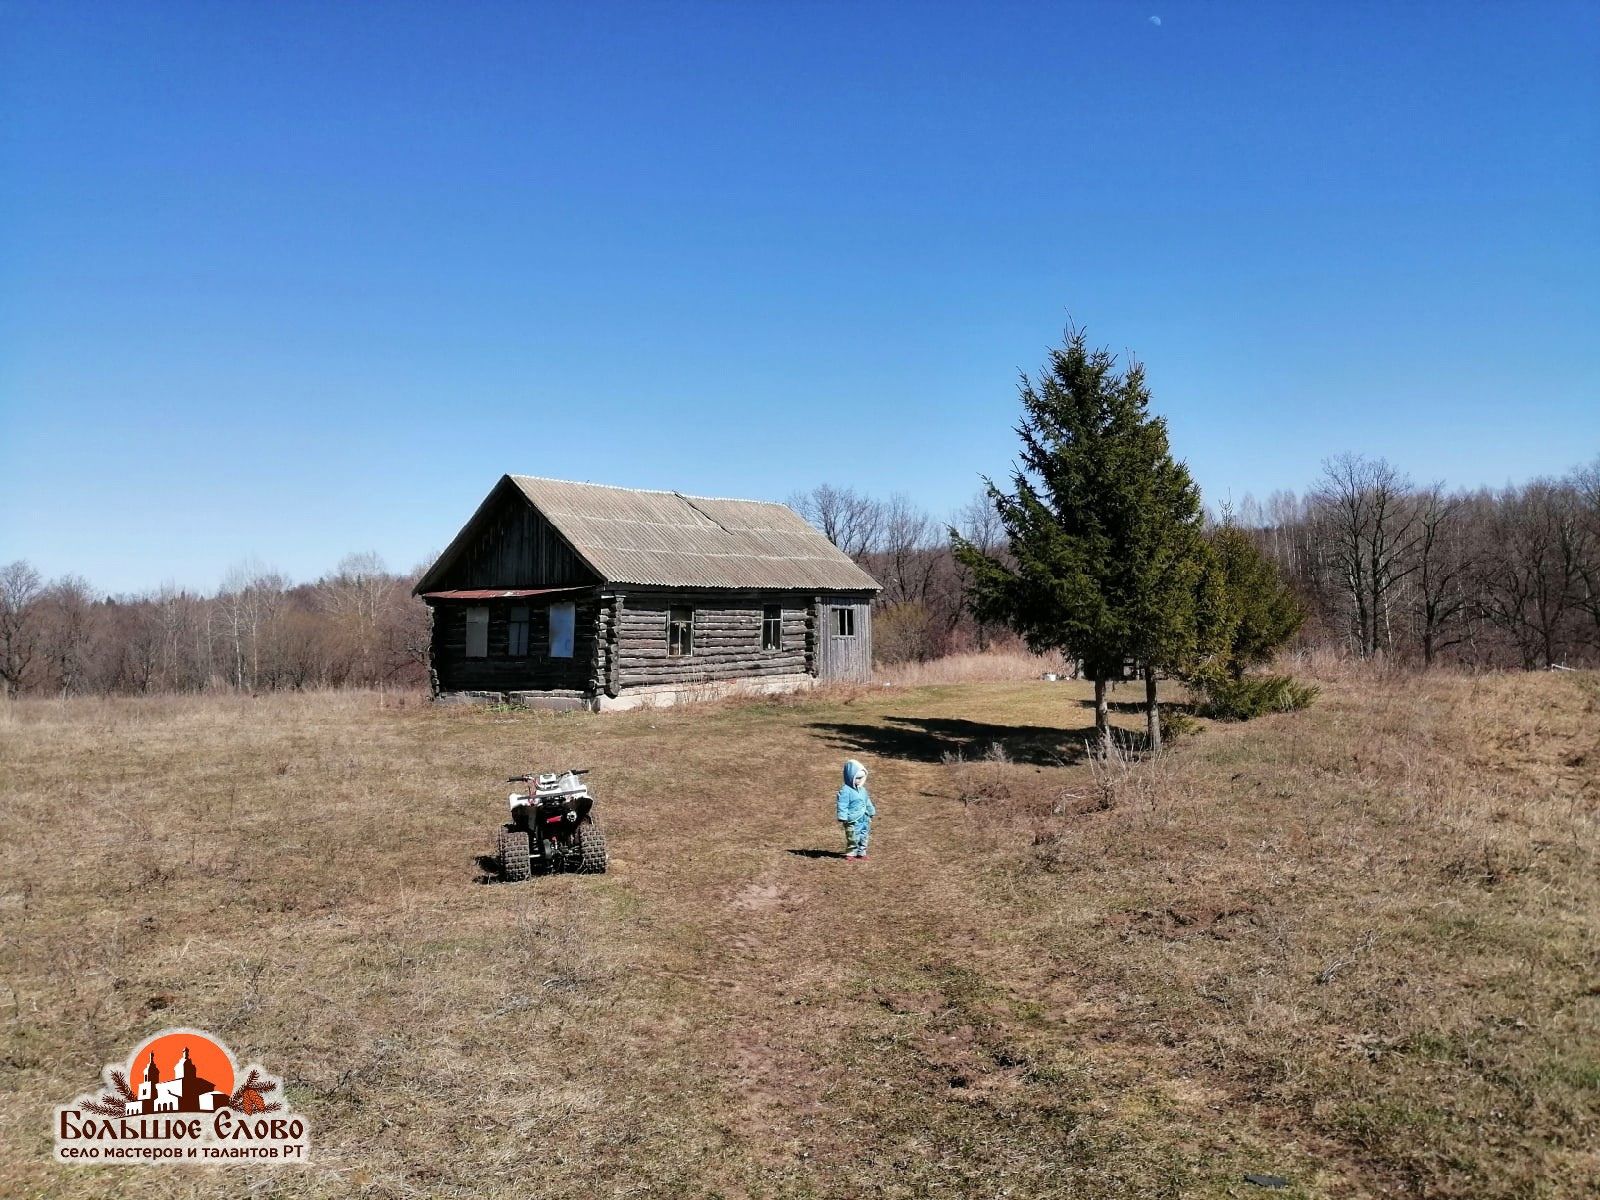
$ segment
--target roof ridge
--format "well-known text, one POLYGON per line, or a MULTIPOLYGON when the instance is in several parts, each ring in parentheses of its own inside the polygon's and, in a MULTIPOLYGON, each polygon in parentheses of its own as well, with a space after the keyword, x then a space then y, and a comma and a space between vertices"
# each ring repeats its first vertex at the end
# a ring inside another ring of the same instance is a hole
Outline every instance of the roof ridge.
POLYGON ((553 483, 643 494, 676 496, 687 501, 714 501, 759 504, 785 508, 792 512, 794 511, 786 502, 782 501, 738 497, 698 495, 673 489, 651 489, 533 475, 509 474, 510 479, 553 483))

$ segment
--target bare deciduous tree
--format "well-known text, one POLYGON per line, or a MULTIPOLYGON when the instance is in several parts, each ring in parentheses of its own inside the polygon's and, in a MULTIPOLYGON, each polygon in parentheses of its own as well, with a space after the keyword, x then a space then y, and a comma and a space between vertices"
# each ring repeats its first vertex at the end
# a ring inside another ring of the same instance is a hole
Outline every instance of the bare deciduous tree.
POLYGON ((1589 546, 1583 519, 1574 491, 1543 479, 1504 494, 1499 500, 1491 547, 1483 559, 1478 581, 1483 615, 1515 640, 1524 668, 1556 665, 1561 658, 1562 626, 1567 614, 1576 607, 1584 563, 1589 546))
POLYGON ((819 529, 835 546, 859 562, 878 547, 884 526, 884 505, 848 487, 841 488, 825 483, 805 492, 795 493, 788 501, 789 505, 819 529))
POLYGON ((82 688, 88 664, 88 653, 91 646, 94 597, 87 580, 70 575, 54 581, 43 596, 44 613, 43 632, 45 653, 55 684, 64 696, 74 695, 82 688))
POLYGON ((37 653, 41 635, 39 603, 43 582, 38 572, 26 561, 16 560, 0 568, 0 681, 7 695, 17 694, 24 686, 37 653))
POLYGON ((375 551, 344 556, 333 574, 319 581, 315 588, 319 606, 334 619, 353 659, 353 671, 364 682, 371 682, 378 676, 377 663, 382 653, 383 623, 398 586, 398 581, 388 571, 383 559, 375 551))
POLYGON ((1474 561, 1472 551, 1463 537, 1462 520, 1465 500, 1447 493, 1443 484, 1436 482, 1418 496, 1414 611, 1418 622, 1424 665, 1432 667, 1441 651, 1457 645, 1462 637, 1462 620, 1471 605, 1471 593, 1467 585, 1474 561))
POLYGON ((281 606, 287 583, 283 576, 251 561, 235 565, 226 575, 219 600, 229 634, 233 665, 233 685, 242 689, 254 689, 261 680, 264 633, 281 606))
POLYGON ((1392 644, 1392 603, 1397 587, 1415 569, 1416 513, 1410 482, 1386 460, 1345 453, 1326 461, 1313 501, 1326 550, 1349 601, 1352 637, 1360 653, 1367 657, 1392 644))
POLYGON ((930 516, 903 494, 897 493, 882 507, 881 545, 875 557, 879 572, 879 581, 884 587, 883 600, 888 603, 916 603, 926 606, 937 571, 936 554, 930 552, 940 548, 933 540, 934 526, 930 516))

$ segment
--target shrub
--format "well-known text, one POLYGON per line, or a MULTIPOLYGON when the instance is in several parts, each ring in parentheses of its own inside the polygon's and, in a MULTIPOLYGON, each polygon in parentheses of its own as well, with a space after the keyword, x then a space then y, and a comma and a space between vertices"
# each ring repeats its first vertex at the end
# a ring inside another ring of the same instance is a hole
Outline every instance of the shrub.
POLYGON ((1199 683, 1203 698, 1200 708, 1203 715, 1228 720, 1249 720, 1268 713, 1293 711, 1309 707, 1321 690, 1314 685, 1301 683, 1286 675, 1246 675, 1238 678, 1222 675, 1205 679, 1199 683))
POLYGON ((924 662, 938 657, 942 654, 945 630, 926 605, 912 602, 888 604, 874 613, 873 622, 874 660, 882 664, 896 664, 906 662, 924 662))
POLYGON ((1178 705, 1170 703, 1162 703, 1158 706, 1165 743, 1174 743, 1180 739, 1191 737, 1202 730, 1203 726, 1192 713, 1188 705, 1178 705))

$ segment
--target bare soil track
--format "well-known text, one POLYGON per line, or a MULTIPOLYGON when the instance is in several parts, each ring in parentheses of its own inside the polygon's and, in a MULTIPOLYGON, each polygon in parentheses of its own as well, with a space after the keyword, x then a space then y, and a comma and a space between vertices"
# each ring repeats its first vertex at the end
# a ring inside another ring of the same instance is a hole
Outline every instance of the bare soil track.
POLYGON ((1074 685, 1017 684, 875 690, 602 717, 445 710, 369 695, 22 705, 2 716, 0 1191, 7 1195, 566 1196, 1579 1196, 1595 1181, 1600 1020, 1594 869, 1600 719, 1588 678, 1544 681, 1337 682, 1311 713, 1206 730, 1157 763, 1101 766, 1081 758, 1086 714, 1074 685), (313 1162, 305 1168, 57 1168, 49 1162, 49 1116, 144 1034, 175 1023, 209 1029, 287 1079, 289 1102, 313 1123, 313 1162), (510 886, 478 882, 512 772, 588 765, 614 855, 611 873, 510 886), (830 798, 845 756, 868 760, 881 815, 867 864, 845 864, 830 798), (1267 1193, 1243 1180, 1247 1172, 1285 1176, 1290 1187, 1267 1193))

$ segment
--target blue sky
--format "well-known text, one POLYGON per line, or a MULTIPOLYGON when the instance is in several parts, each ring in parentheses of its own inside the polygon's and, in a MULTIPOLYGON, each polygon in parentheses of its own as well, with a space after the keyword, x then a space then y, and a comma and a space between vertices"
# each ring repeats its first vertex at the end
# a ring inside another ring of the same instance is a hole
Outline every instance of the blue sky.
POLYGON ((504 4, 77 4, 0 2, 0 561, 26 556, 47 574, 77 571, 108 590, 215 585, 229 563, 251 556, 307 579, 352 550, 375 549, 400 568, 441 547, 503 471, 774 499, 823 480, 912 496, 942 514, 1013 457, 1016 372, 1035 370, 1071 315, 1099 342, 1144 358, 1158 407, 1211 502, 1308 485, 1324 456, 1348 449, 1389 456, 1419 479, 1497 485, 1591 460, 1600 448, 1600 15, 1595 4, 504 4))

